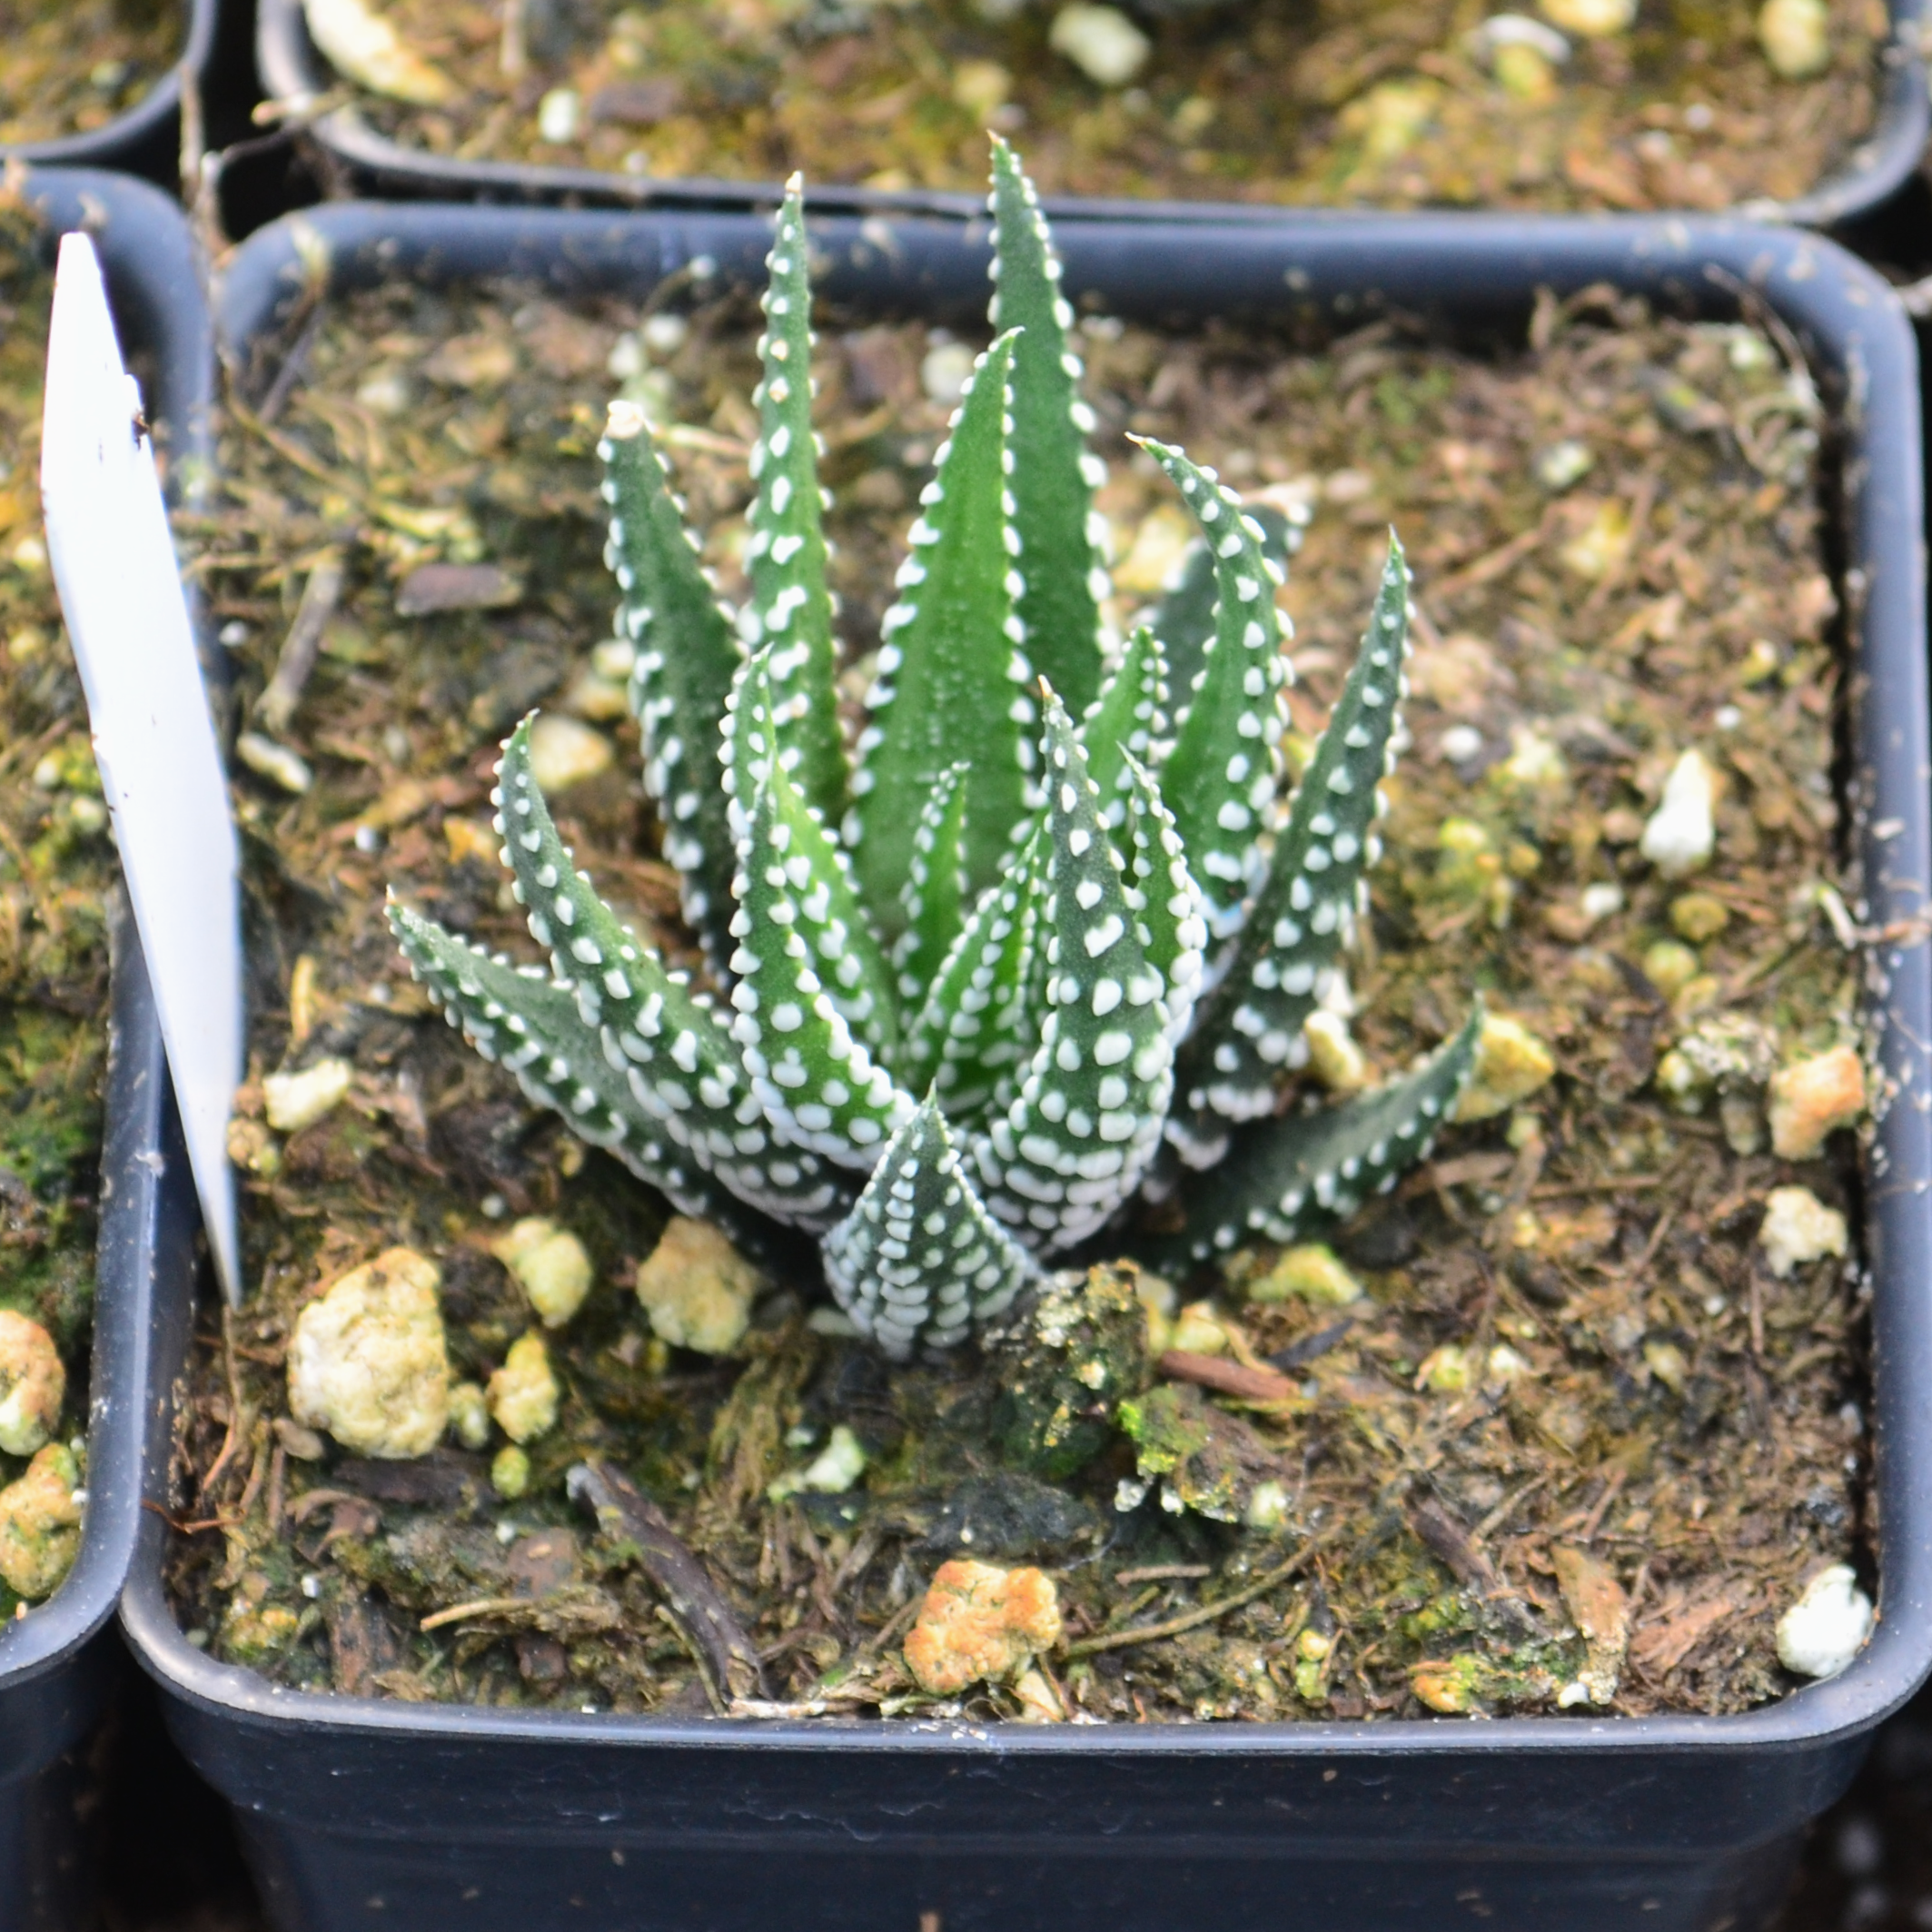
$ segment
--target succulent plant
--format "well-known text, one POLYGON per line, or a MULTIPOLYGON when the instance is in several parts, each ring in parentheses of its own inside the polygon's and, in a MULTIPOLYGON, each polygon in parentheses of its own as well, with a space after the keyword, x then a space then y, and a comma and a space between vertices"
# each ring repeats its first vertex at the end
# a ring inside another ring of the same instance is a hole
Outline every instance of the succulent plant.
POLYGON ((1273 594, 1291 531, 1266 531, 1229 489, 1176 449, 1144 441, 1198 520, 1204 548, 1167 608, 1192 676, 1176 697, 1160 620, 1116 644, 1103 622, 1109 585, 1091 494, 1104 477, 1048 227, 1011 151, 995 142, 995 341, 977 362, 919 501, 856 745, 848 750, 835 706, 835 639, 811 410, 808 247, 797 179, 778 212, 764 314, 747 605, 734 617, 711 587, 642 411, 615 401, 601 446, 620 629, 638 651, 629 693, 669 858, 720 995, 674 971, 603 904, 560 840, 530 768, 529 719, 506 741, 495 799, 505 858, 549 972, 489 955, 397 904, 391 922, 411 969, 477 1048, 687 1211, 750 1232, 774 1220, 817 1235, 830 1287, 857 1326, 893 1355, 954 1343, 1003 1310, 1049 1261, 1099 1238, 1144 1191, 1174 1194, 1167 1249, 1197 1259, 1255 1236, 1284 1240, 1388 1187, 1426 1150, 1471 1072, 1481 1014, 1409 1074, 1342 1103, 1282 1112, 1283 1076, 1307 1058, 1303 1027, 1330 986, 1362 903, 1403 683, 1409 576, 1394 539, 1360 654, 1287 810, 1283 811, 1284 639, 1273 594))

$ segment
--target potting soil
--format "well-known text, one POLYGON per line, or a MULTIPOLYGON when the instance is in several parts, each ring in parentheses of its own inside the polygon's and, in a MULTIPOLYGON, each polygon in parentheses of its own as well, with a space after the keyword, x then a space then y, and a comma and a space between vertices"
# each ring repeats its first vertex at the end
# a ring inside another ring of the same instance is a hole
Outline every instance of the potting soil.
POLYGON ((0 10, 0 31, 6 51, 0 62, 0 144, 28 144, 96 131, 134 105, 180 57, 188 10, 174 0, 8 0, 0 10))
MULTIPOLYGON (((92 1316, 109 986, 106 900, 117 877, 107 817, 92 754, 82 690, 64 631, 42 535, 38 481, 43 376, 52 282, 38 263, 34 224, 15 202, 0 205, 0 1308, 43 1325, 65 1365, 65 1400, 52 1436, 84 1460, 87 1347, 92 1316)), ((0 1569, 43 1584, 63 1573, 77 1542, 77 1519, 51 1524, 15 1485, 27 1469, 27 1456, 0 1451, 0 1569)), ((0 1373, 10 1394, 19 1372, 18 1332, 8 1329, 0 1346, 0 1373)), ((0 1616, 25 1607, 21 1596, 0 1576, 0 1616)))
MULTIPOLYGON (((811 1256, 766 1256, 755 1281, 649 1190, 531 1105, 439 1019, 400 965, 382 916, 385 887, 477 941, 535 960, 489 826, 497 743, 532 706, 552 718, 552 807, 597 887, 671 959, 702 972, 638 778, 593 454, 607 397, 620 384, 655 420, 725 595, 742 592, 756 321, 749 302, 672 283, 650 307, 395 287, 314 307, 230 396, 219 508, 181 525, 235 672, 250 965, 251 1072, 234 1125, 251 1300, 238 1315, 204 1314, 181 1426, 169 1579, 190 1640, 292 1688, 575 1710, 777 1710, 1171 1722, 1526 1711, 1734 1711, 1789 1691, 1776 1624, 1828 1560, 1871 1567, 1856 1164, 1844 1095, 1795 1121, 1791 1066, 1861 1075, 1863 933, 1838 786, 1845 622, 1830 562, 1828 419, 1791 342, 1773 327, 1680 324, 1605 293, 1540 309, 1527 344, 1493 357, 1451 352, 1385 322, 1326 344, 1221 331, 1180 340, 1095 314, 1079 324, 1114 537, 1116 619, 1155 599, 1191 534, 1178 501, 1125 431, 1174 441, 1308 529, 1281 599, 1295 619, 1293 764, 1305 758, 1360 637, 1392 522, 1417 572, 1413 686, 1362 937, 1314 1073, 1336 1086, 1396 1071, 1457 1025, 1475 988, 1525 1030, 1511 1092, 1325 1247, 1247 1249, 1184 1280, 1120 1266, 1069 1277, 997 1347, 895 1369, 829 1323, 811 1256), (290 1412, 286 1359, 297 1315, 346 1273, 401 1246, 434 1267, 461 1433, 412 1459, 353 1454, 290 1412), (1008 1668, 955 1690, 933 1689, 928 1586, 951 1560, 983 1562, 1008 1668), (503 1255, 569 1234, 592 1271, 582 1305, 547 1329, 503 1255), (666 1580, 660 1527, 756 1659, 734 1682, 666 1580), (1104 1352, 1113 1395, 1085 1404, 1086 1461, 1042 1451, 1064 1372, 1104 1352), (1681 839, 1687 753, 1712 812, 1708 858, 1681 839), (588 1465, 636 1485, 630 1516, 571 1469, 588 1465)), ((815 368, 854 728, 891 576, 970 348, 937 329, 826 319, 815 368)), ((1163 1225, 1154 1208, 1116 1241, 1124 1261, 1163 1225)))
POLYGON ((1551 0, 1537 20, 1452 0, 1264 0, 1234 6, 1060 7, 1035 0, 927 0, 916 5, 838 5, 837 0, 679 0, 651 7, 526 0, 512 7, 397 0, 381 11, 407 58, 404 101, 357 86, 353 98, 371 125, 411 149, 448 158, 595 168, 636 177, 779 180, 799 168, 815 183, 979 192, 988 123, 1019 141, 1042 192, 1059 194, 1402 206, 1707 209, 1805 193, 1843 162, 1872 126, 1886 13, 1877 0, 1551 0))

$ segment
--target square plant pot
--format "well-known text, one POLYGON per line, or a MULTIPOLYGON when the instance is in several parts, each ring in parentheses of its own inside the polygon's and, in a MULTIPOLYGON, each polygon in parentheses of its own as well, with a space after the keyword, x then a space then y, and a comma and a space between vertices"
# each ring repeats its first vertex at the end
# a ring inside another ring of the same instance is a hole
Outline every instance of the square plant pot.
MULTIPOLYGON (((358 191, 391 196, 645 207, 745 208, 773 198, 771 185, 732 179, 639 175, 582 166, 451 157, 401 144, 374 128, 352 105, 325 115, 312 131, 322 151, 358 191)), ((1889 0, 1890 35, 1877 54, 1874 125, 1838 166, 1792 200, 1752 203, 1751 214, 1816 227, 1833 226, 1871 213, 1907 181, 1917 164, 1931 124, 1919 37, 1920 0, 1889 0)), ((270 97, 284 103, 321 95, 338 83, 309 35, 302 0, 259 0, 256 62, 270 97)), ((814 211, 926 213, 972 218, 984 213, 983 194, 932 189, 827 185, 814 181, 809 198, 814 211)), ((1085 199, 1065 194, 1045 194, 1043 203, 1051 216, 1168 220, 1195 217, 1215 191, 1206 185, 1184 200, 1085 199)), ((1215 219, 1272 219, 1279 211, 1266 205, 1214 200, 1215 219)))
MULTIPOLYGON (((1932 1360, 1924 1285, 1932 1259, 1932 1121, 1913 1098, 1927 1091, 1932 986, 1925 946, 1907 937, 1883 952, 1883 1063, 1900 1095, 1879 1126, 1867 1176, 1881 1621, 1844 1674, 1740 1715, 1408 1722, 1029 1727, 952 1721, 689 1720, 382 1702, 290 1690, 208 1658, 181 1630, 163 1587, 163 1522, 147 1515, 123 1621, 188 1757, 232 1802, 277 1924, 307 1932, 397 1923, 478 1926, 791 1927, 856 1932, 1045 1924, 1095 1927, 1433 1927, 1477 1917, 1499 1927, 1701 1928, 1753 1924, 1776 1903, 1804 1827, 1846 1787, 1876 1723, 1907 1697, 1932 1662, 1932 1415, 1922 1397, 1932 1360)), ((1608 283, 1674 312, 1728 320, 1756 301, 1789 330, 1836 405, 1853 693, 1847 794, 1875 926, 1916 932, 1932 859, 1917 363, 1909 325, 1879 279, 1826 241, 1742 222, 1307 216, 1261 226, 1060 223, 1067 295, 1163 327, 1260 319, 1345 327, 1395 311, 1463 340, 1519 341, 1537 294, 1608 283)), ((261 232, 232 261, 218 303, 225 352, 241 361, 312 293, 320 259, 339 292, 402 277, 437 285, 516 277, 560 294, 644 291, 706 257, 724 280, 758 283, 770 232, 758 219, 342 204, 261 232)), ((987 243, 951 223, 823 222, 819 293, 843 313, 972 324, 984 304, 987 243)), ((172 1247, 155 1280, 146 1493, 163 1507, 196 1284, 186 1248, 172 1247)))
MULTIPOLYGON (((153 1379, 147 1290, 168 1239, 169 1085, 158 1024, 132 916, 117 887, 107 908, 112 974, 89 1387, 87 1499, 81 1544, 67 1579, 47 1601, 0 1626, 0 1891, 8 1924, 40 1932, 90 1923, 94 1871, 86 1840, 87 1775, 82 1751, 124 1660, 109 1625, 130 1560, 140 1517, 145 1392, 153 1379)), ((61 233, 85 226, 101 253, 124 348, 153 372, 145 403, 171 461, 170 490, 181 501, 202 468, 213 373, 212 337, 192 239, 173 203, 146 184, 104 172, 45 170, 27 177, 25 196, 42 213, 47 268, 61 233)), ((175 1239, 192 1240, 194 1224, 176 1216, 175 1239)))
MULTIPOLYGON (((134 173, 173 188, 179 177, 183 68, 194 74, 198 87, 206 82, 222 29, 224 0, 176 0, 172 10, 183 18, 184 41, 178 57, 135 104, 98 129, 0 146, 0 153, 37 165, 111 169, 134 173)), ((76 64, 94 57, 84 44, 74 50, 76 64)), ((231 17, 240 13, 237 0, 224 1, 231 17)))

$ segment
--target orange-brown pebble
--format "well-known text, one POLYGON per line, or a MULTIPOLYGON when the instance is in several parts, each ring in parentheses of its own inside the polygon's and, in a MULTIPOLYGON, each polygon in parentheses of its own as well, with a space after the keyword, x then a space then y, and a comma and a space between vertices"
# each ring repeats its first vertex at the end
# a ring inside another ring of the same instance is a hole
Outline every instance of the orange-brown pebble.
POLYGON ((1803 1161, 1818 1154, 1831 1131, 1855 1123, 1866 1111, 1867 1093, 1863 1064, 1854 1047, 1842 1045, 1818 1055, 1788 1065, 1774 1075, 1769 1083, 1769 1115, 1773 1151, 1780 1158, 1803 1161))
POLYGON ((1005 1680, 1060 1639, 1061 1620, 1055 1581, 1035 1567, 1007 1570, 969 1560, 953 1560, 940 1566, 903 1648, 906 1662, 923 1689, 939 1696, 956 1695, 978 1680, 1005 1680))

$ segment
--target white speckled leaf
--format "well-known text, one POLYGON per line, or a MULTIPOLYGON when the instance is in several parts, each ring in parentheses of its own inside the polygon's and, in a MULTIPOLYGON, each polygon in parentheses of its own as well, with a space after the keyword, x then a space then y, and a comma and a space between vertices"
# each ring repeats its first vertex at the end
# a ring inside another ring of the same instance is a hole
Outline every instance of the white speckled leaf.
POLYGON ((1237 495, 1173 447, 1144 439, 1140 441, 1179 487, 1214 553, 1216 584, 1215 630, 1191 690, 1175 698, 1182 707, 1174 746, 1162 767, 1162 787, 1205 898, 1211 933, 1218 939, 1240 926, 1243 898, 1260 884, 1263 861, 1263 833, 1269 831, 1282 767, 1283 690, 1290 677, 1273 591, 1281 572, 1262 553, 1259 526, 1245 515, 1237 495))
POLYGON ((1026 812, 1027 771, 1034 758, 1030 671, 1020 644, 1024 629, 1014 608, 1025 567, 1010 483, 1010 369, 1015 338, 1002 336, 979 360, 935 464, 897 579, 899 599, 885 613, 876 680, 867 698, 872 719, 860 738, 854 810, 847 833, 865 899, 881 930, 896 937, 915 827, 932 786, 957 761, 969 766, 964 850, 969 889, 982 891, 1011 858, 1013 836, 1026 812))
POLYGON ((729 882, 735 859, 717 763, 724 709, 743 654, 731 620, 705 572, 643 412, 635 403, 613 402, 599 452, 606 467, 601 490, 611 510, 607 556, 622 592, 617 628, 637 649, 628 698, 640 727, 647 787, 660 809, 666 858, 679 873, 684 913, 716 961, 728 953, 729 882))
POLYGON ((964 829, 966 766, 957 763, 940 778, 924 808, 915 831, 907 879, 900 892, 905 927, 891 955, 897 994, 903 1013, 916 1016, 964 926, 967 909, 966 883, 961 850, 964 829))
POLYGON ((1168 728, 1168 682, 1163 647, 1152 630, 1143 627, 1132 633, 1120 661, 1080 727, 1079 738, 1102 801, 1104 816, 1118 844, 1127 817, 1130 784, 1125 763, 1128 753, 1146 766, 1154 763, 1156 744, 1164 740, 1168 728))
POLYGON ((1030 1245, 1049 1253, 1073 1246, 1097 1230, 1134 1189, 1157 1147, 1173 1082, 1166 980, 1147 958, 1127 897, 1123 863, 1103 823, 1098 796, 1066 712, 1048 691, 1043 765, 1048 855, 1045 875, 1047 1001, 1037 1047, 1011 1107, 972 1144, 975 1169, 986 1206, 1030 1245))
POLYGON ((1203 896, 1189 869, 1179 835, 1153 776, 1131 752, 1123 766, 1128 782, 1127 899, 1136 917, 1136 930, 1150 964, 1166 981, 1170 1041, 1177 1043, 1187 1034, 1203 975, 1207 933, 1203 896))
POLYGON ((739 909, 732 920, 733 1035, 768 1117, 784 1139, 816 1151, 842 1166, 869 1171, 888 1136, 914 1107, 856 1027, 876 1022, 890 1042, 891 996, 887 965, 860 917, 841 856, 796 789, 779 758, 768 755, 773 731, 761 651, 742 679, 733 715, 734 780, 741 825, 738 871, 731 885, 739 909), (865 1017, 849 1023, 834 991, 865 1017))
MULTIPOLYGON (((1348 935, 1366 869, 1380 854, 1372 827, 1379 813, 1379 784, 1392 762, 1390 749, 1404 690, 1409 576, 1400 546, 1392 540, 1380 590, 1357 659, 1300 785, 1231 963, 1188 1045, 1180 1079, 1182 1105, 1190 1115, 1213 1115, 1222 1122, 1249 1120, 1273 1111, 1280 1074, 1306 1057, 1302 1025, 1319 1002, 1324 979, 1348 935)), ((1186 1153, 1196 1141, 1185 1127, 1172 1135, 1186 1153)), ((1196 1131, 1212 1145, 1215 1129, 1204 1120, 1196 1131)))
POLYGON ((1224 1160, 1210 1173, 1192 1178, 1180 1194, 1188 1214, 1184 1231, 1172 1245, 1177 1254, 1197 1262, 1253 1238, 1292 1243, 1323 1224, 1345 1218, 1372 1195, 1387 1191, 1430 1152, 1441 1126, 1450 1118, 1472 1070, 1483 1012, 1480 998, 1461 1030, 1412 1073, 1347 1102, 1255 1125, 1237 1134, 1224 1160))
POLYGON ((841 823, 849 778, 837 709, 832 606, 826 581, 827 546, 821 529, 822 502, 812 421, 810 292, 801 176, 793 175, 777 216, 775 244, 768 256, 769 285, 762 302, 768 323, 759 342, 763 373, 753 397, 760 411, 760 430, 749 461, 758 489, 747 516, 751 533, 746 554, 751 596, 739 618, 747 646, 770 645, 773 707, 781 739, 799 755, 791 773, 799 790, 831 826, 841 823))
POLYGON ((388 911, 391 932, 413 976, 481 1056, 506 1067, 534 1103, 559 1112, 578 1136, 615 1154, 643 1180, 665 1193, 681 1213, 735 1222, 733 1202, 655 1119, 639 1119, 624 1076, 607 1064, 597 1033, 581 1023, 573 989, 551 980, 539 968, 520 968, 503 956, 491 956, 391 899, 388 911))
MULTIPOLYGON (((747 662, 728 711, 725 737, 725 783, 735 794, 746 766, 768 775, 773 745, 786 781, 780 795, 788 802, 787 871, 795 881, 805 880, 798 904, 798 927, 832 1005, 877 1059, 889 1064, 897 1054, 899 1028, 890 966, 858 900, 848 858, 815 808, 805 802, 791 780, 802 755, 774 733, 769 647, 747 662)), ((748 820, 733 800, 732 825, 741 845, 748 820)), ((744 937, 746 915, 735 914, 730 929, 735 940, 744 937)))
POLYGON ((935 1351, 955 1346, 976 1325, 1002 1313, 1037 1271, 1030 1258, 988 1214, 972 1184, 936 1098, 931 1095, 896 1133, 851 1214, 830 1232, 824 1243, 825 1267, 836 1298, 858 1328, 895 1359, 907 1358, 916 1344, 935 1351))
POLYGON ((907 1038, 903 1062, 907 1086, 933 1085, 950 1120, 976 1125, 993 1104, 1001 1080, 1011 1078, 1036 1042, 1038 1017, 1028 1005, 1042 900, 1046 841, 1043 828, 1038 828, 1001 881, 983 894, 943 963, 907 1038))
POLYGON ((1105 478, 1105 467, 1085 447, 1096 420, 1079 392, 1083 370, 1069 337, 1075 316, 1061 290, 1061 266, 1035 190, 1008 144, 995 134, 990 207, 996 220, 995 257, 989 271, 996 285, 988 317, 994 328, 1022 331, 1014 351, 1012 386, 1012 487, 1025 542, 1025 587, 1017 601, 1030 661, 1076 716, 1092 702, 1102 678, 1101 605, 1110 588, 1091 507, 1092 492, 1105 478))
MULTIPOLYGON (((1192 541, 1156 605, 1150 621, 1167 656, 1171 686, 1179 692, 1190 692, 1203 664, 1204 650, 1215 633, 1214 609, 1217 593, 1214 551, 1204 540, 1192 541)), ((1286 511, 1273 503, 1250 501, 1245 510, 1261 529, 1263 555, 1283 571, 1301 546, 1313 516, 1305 504, 1295 502, 1286 511)))
POLYGON ((807 1226, 823 1225, 844 1211, 848 1195, 845 1183, 810 1153, 777 1144, 724 1020, 704 995, 693 993, 682 975, 674 974, 605 906, 562 843, 530 767, 530 718, 507 741, 492 799, 509 867, 533 938, 550 950, 555 983, 570 987, 580 1023, 600 1045, 602 1059, 629 1085, 630 1113, 640 1134, 653 1123, 744 1202, 777 1218, 807 1226))

